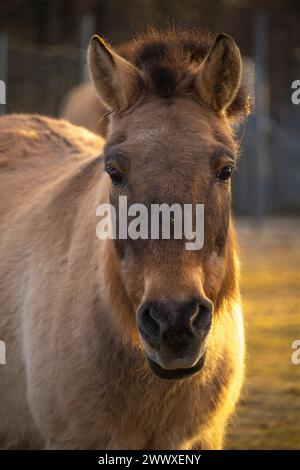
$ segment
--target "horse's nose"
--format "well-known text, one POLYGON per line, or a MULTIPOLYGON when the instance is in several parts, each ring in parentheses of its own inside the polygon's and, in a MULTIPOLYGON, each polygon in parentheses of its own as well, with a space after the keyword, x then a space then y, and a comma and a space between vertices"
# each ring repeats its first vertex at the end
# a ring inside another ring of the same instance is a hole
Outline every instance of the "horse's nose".
POLYGON ((159 302, 147 301, 140 306, 137 313, 137 325, 140 333, 145 340, 149 342, 152 347, 159 349, 162 343, 167 343, 169 348, 178 350, 182 346, 190 342, 203 340, 208 335, 212 320, 212 304, 208 299, 200 298, 194 298, 183 302, 159 302))

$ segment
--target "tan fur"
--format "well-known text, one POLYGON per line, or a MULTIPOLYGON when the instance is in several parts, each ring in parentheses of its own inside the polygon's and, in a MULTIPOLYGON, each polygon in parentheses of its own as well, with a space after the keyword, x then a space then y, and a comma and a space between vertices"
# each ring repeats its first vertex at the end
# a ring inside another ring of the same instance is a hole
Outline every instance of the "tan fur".
MULTIPOLYGON (((94 86, 89 80, 71 89, 62 102, 60 113, 60 117, 67 120, 76 125, 82 126, 93 132, 105 137, 107 132, 108 122, 107 110, 97 96, 94 86)), ((118 45, 117 50, 120 55, 125 58, 129 56, 132 48, 132 42, 126 42, 118 45)))
POLYGON ((139 91, 141 80, 141 73, 133 64, 125 59, 111 48, 101 37, 94 35, 91 40, 88 53, 88 61, 89 67, 93 72, 93 80, 95 85, 95 89, 98 94, 100 100, 109 111, 118 109, 127 109, 134 101, 139 91))
POLYGON ((130 167, 127 176, 131 190, 130 197, 136 201, 148 203, 154 196, 164 200, 204 202, 207 215, 204 249, 199 254, 185 251, 171 243, 149 242, 139 254, 132 254, 125 240, 125 256, 120 260, 113 240, 100 241, 96 236, 96 207, 128 189, 112 188, 108 175, 103 172, 102 139, 82 128, 60 121, 34 116, 13 115, 0 118, 1 235, 0 278, 0 338, 7 343, 7 365, 0 367, 0 445, 5 448, 18 447, 125 449, 222 449, 226 424, 238 398, 243 378, 244 343, 238 281, 238 262, 233 227, 230 216, 230 186, 211 186, 211 155, 221 147, 235 152, 235 143, 226 117, 217 115, 188 96, 177 97, 167 102, 161 98, 146 96, 134 108, 112 116, 110 132, 105 151, 106 158, 116 150, 130 156, 130 167), (136 330, 135 310, 144 299, 183 298, 195 292, 203 292, 215 305, 212 330, 209 334, 205 365, 199 373, 180 381, 165 381, 154 376, 148 367, 136 330))

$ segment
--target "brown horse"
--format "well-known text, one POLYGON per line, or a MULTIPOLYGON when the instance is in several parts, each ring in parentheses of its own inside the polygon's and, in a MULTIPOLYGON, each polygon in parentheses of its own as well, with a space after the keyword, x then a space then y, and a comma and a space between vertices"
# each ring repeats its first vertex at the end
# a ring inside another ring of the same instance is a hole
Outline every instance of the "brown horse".
POLYGON ((110 113, 109 135, 102 155, 103 142, 101 138, 69 123, 36 116, 13 115, 0 118, 1 196, 0 200, 1 228, 0 339, 6 342, 7 364, 0 366, 0 441, 3 448, 22 447, 125 449, 217 449, 222 447, 225 427, 238 399, 243 377, 244 343, 238 280, 238 262, 230 205, 230 178, 237 152, 232 123, 244 112, 245 100, 240 86, 241 60, 238 48, 229 36, 171 32, 163 35, 153 32, 135 43, 130 61, 122 58, 97 36, 92 38, 89 49, 89 66, 98 95, 110 113), (205 207, 205 238, 202 250, 186 250, 184 240, 98 239, 95 232, 97 221, 96 210, 100 203, 116 204, 120 195, 127 196, 129 203, 142 202, 148 207, 153 203, 203 203, 205 207))

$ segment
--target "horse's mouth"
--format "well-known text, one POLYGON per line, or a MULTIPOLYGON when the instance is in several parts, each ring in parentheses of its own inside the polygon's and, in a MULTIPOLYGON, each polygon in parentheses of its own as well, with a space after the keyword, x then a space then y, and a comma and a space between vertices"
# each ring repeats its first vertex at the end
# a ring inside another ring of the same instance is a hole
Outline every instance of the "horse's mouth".
POLYGON ((204 353, 194 366, 190 368, 186 368, 169 370, 163 368, 156 362, 152 360, 147 356, 147 360, 150 368, 153 374, 160 378, 167 380, 181 380, 195 374, 200 371, 203 367, 205 363, 205 355, 204 353))

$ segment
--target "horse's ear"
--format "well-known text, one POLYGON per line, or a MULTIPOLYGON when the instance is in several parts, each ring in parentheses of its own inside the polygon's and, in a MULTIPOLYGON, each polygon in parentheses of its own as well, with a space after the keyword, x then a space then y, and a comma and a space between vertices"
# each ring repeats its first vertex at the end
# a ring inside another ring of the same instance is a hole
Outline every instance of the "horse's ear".
POLYGON ((242 72, 242 64, 240 52, 235 42, 229 35, 223 34, 218 34, 210 51, 202 64, 196 77, 195 84, 196 90, 201 99, 210 107, 218 112, 223 111, 231 104, 236 95, 240 85, 242 72))
POLYGON ((141 78, 139 70, 135 66, 124 59, 120 56, 98 35, 94 35, 91 39, 88 49, 88 64, 91 77, 98 95, 101 100, 107 109, 111 110, 128 108, 133 103, 141 87, 141 78))

